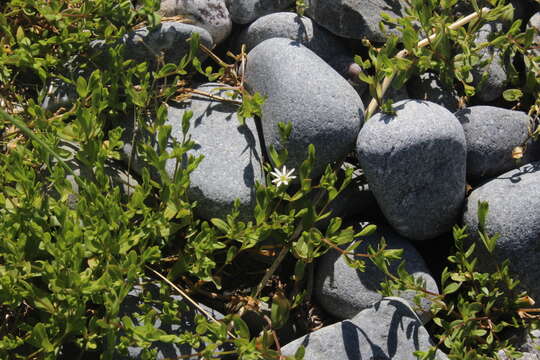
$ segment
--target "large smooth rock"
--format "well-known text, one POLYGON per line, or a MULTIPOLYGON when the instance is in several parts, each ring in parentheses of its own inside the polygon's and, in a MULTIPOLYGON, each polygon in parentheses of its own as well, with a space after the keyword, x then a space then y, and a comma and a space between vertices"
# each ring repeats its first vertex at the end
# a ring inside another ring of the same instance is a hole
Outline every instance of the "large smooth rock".
MULTIPOLYGON (((160 300, 159 288, 159 284, 149 283, 144 285, 136 285, 128 294, 120 306, 120 310, 119 317, 128 316, 135 326, 143 326, 147 325, 142 318, 150 308, 159 314, 163 311, 160 300), (148 301, 143 295, 144 292, 148 292, 152 300, 148 301)), ((170 343, 159 341, 154 341, 149 345, 140 345, 134 344, 127 347, 127 354, 116 354, 114 359, 118 360, 145 359, 143 351, 157 349, 156 360, 169 359, 175 359, 182 356, 186 356, 194 354, 204 349, 204 343, 201 343, 200 348, 194 348, 186 343, 182 344, 170 343)), ((179 304, 182 312, 181 322, 171 322, 167 316, 158 316, 151 325, 156 329, 161 331, 165 334, 172 335, 180 335, 187 332, 192 333, 196 333, 196 326, 195 315, 200 312, 194 309, 191 304, 186 301, 179 295, 171 295, 170 299, 179 304)), ((223 319, 224 315, 202 304, 199 304, 205 311, 217 320, 223 319)))
MULTIPOLYGON (((494 47, 486 47, 479 51, 482 61, 489 60, 488 64, 482 67, 475 67, 472 72, 474 80, 473 83, 477 91, 475 96, 482 101, 489 102, 495 100, 501 96, 506 87, 507 77, 503 58, 500 50, 494 47)), ((487 42, 498 36, 503 30, 504 24, 500 22, 490 22, 482 26, 477 32, 475 40, 476 45, 487 42)))
MULTIPOLYGON (((490 106, 472 106, 454 113, 463 126, 467 143, 467 177, 473 180, 486 179, 500 174, 518 166, 512 156, 512 150, 517 146, 522 146, 527 141, 530 122, 529 117, 526 113, 490 106)), ((523 155, 528 158, 528 151, 523 155)), ((532 150, 529 146, 526 150, 532 150)))
POLYGON ((427 101, 405 100, 394 104, 395 115, 377 113, 365 124, 359 134, 357 142, 357 154, 370 186, 387 220, 398 233, 413 240, 422 240, 431 239, 451 230, 452 226, 456 223, 465 195, 466 144, 463 129, 454 115, 441 106, 427 101))
POLYGON ((282 11, 294 4, 294 0, 226 0, 229 11, 234 22, 240 24, 247 24, 253 22, 258 18, 272 13, 282 11))
MULTIPOLYGON (((190 154, 197 156, 203 155, 204 159, 190 177, 189 198, 198 202, 196 212, 204 218, 223 217, 232 209, 233 204, 236 199, 240 200, 241 218, 248 218, 255 204, 255 181, 264 182, 264 175, 262 169, 261 147, 255 124, 253 119, 247 119, 245 125, 240 125, 236 105, 195 95, 190 100, 184 101, 180 107, 173 106, 169 107, 168 121, 172 126, 172 137, 181 138, 182 134, 181 124, 183 115, 186 110, 194 111, 190 131, 191 138, 196 141, 197 146, 190 154)), ((221 97, 230 98, 230 90, 216 88, 224 88, 223 84, 211 83, 200 86, 198 90, 210 93, 221 97)), ((167 163, 168 174, 173 173, 176 163, 172 160, 167 163)))
MULTIPOLYGON (((316 271, 314 294, 323 308, 338 319, 350 319, 363 310, 371 306, 382 299, 382 295, 377 292, 381 290, 380 283, 386 280, 386 275, 367 259, 365 271, 361 272, 350 267, 338 251, 331 250, 318 260, 316 271)), ((416 278, 422 279, 425 283, 425 289, 433 293, 438 293, 438 287, 421 256, 408 240, 400 236, 388 228, 378 228, 375 233, 365 238, 354 240, 362 243, 354 250, 354 254, 366 254, 369 245, 376 249, 382 236, 386 239, 388 249, 404 249, 402 260, 406 261, 405 270, 416 278)), ((429 300, 424 301, 419 308, 412 300, 416 292, 412 291, 405 293, 393 295, 405 297, 423 322, 426 323, 431 317, 429 300)), ((390 268, 391 273, 397 274, 398 261, 393 261, 390 268)))
POLYGON ((538 302, 540 298, 540 282, 538 278, 540 274, 540 162, 526 164, 518 169, 511 170, 491 180, 475 190, 469 195, 463 217, 463 222, 468 228, 471 239, 477 241, 476 251, 478 255, 480 271, 492 271, 506 259, 510 260, 509 266, 511 271, 520 282, 520 287, 528 291, 529 295, 538 302), (478 238, 477 232, 478 228, 477 211, 479 201, 486 201, 490 204, 486 224, 486 232, 491 235, 500 234, 493 255, 488 255, 483 244, 478 238))
MULTIPOLYGON (((389 297, 383 299, 372 307, 361 312, 352 319, 336 323, 304 336, 282 347, 282 354, 286 356, 293 356, 300 346, 305 346, 305 360, 324 360, 331 359, 348 360, 367 359, 388 360, 393 359, 408 360, 418 359, 412 353, 418 350, 427 351, 433 344, 428 333, 416 315, 404 300, 399 298, 389 297)), ((446 355, 438 350, 435 359, 447 359, 446 355)))
MULTIPOLYGON (((223 217, 231 211, 235 200, 240 199, 240 218, 245 219, 250 218, 255 202, 255 181, 264 182, 264 176, 261 166, 261 147, 253 119, 247 119, 245 125, 240 125, 236 112, 239 107, 234 104, 209 98, 201 95, 193 95, 191 99, 169 106, 167 123, 172 128, 171 137, 179 141, 183 139, 182 120, 185 111, 191 110, 193 115, 189 132, 191 139, 196 142, 195 148, 189 151, 187 155, 204 156, 203 160, 190 176, 190 186, 188 192, 190 200, 197 201, 196 213, 203 218, 223 217)), ((133 146, 133 128, 127 123, 123 137, 125 144, 123 151, 127 161, 132 164, 135 171, 140 172, 146 165, 133 146)), ((226 98, 230 96, 230 92, 224 84, 210 83, 199 86, 197 90, 226 98)), ((155 136, 138 129, 135 142, 145 141, 158 148, 155 136)), ((173 158, 166 161, 167 174, 172 177, 177 165, 173 158)), ((155 171, 152 175, 157 178, 155 171)))
POLYGON ((353 39, 361 39, 365 37, 373 41, 384 42, 387 35, 387 31, 381 31, 379 24, 382 19, 381 14, 383 11, 392 17, 402 17, 405 13, 405 2, 397 0, 371 0, 367 1, 359 0, 306 0, 307 9, 306 14, 319 24, 338 36, 353 39))
POLYGON ((336 56, 347 52, 346 46, 341 42, 343 41, 316 24, 309 17, 301 17, 295 13, 289 12, 280 12, 264 16, 258 19, 247 27, 240 35, 238 42, 245 45, 248 52, 257 45, 265 40, 272 38, 287 38, 299 42, 314 52, 326 61, 336 56))
POLYGON ((313 52, 299 43, 283 38, 274 38, 265 41, 258 45, 248 54, 245 75, 245 86, 251 92, 258 92, 267 98, 262 107, 262 126, 266 147, 274 146, 279 149, 285 145, 281 143, 278 126, 279 122, 292 124, 292 132, 286 145, 289 154, 287 168, 298 168, 302 161, 306 159, 309 144, 314 144, 316 151, 316 159, 312 175, 314 177, 320 175, 327 164, 343 159, 353 148, 355 139, 361 126, 364 108, 359 96, 349 83, 313 52))
MULTIPOLYGON (((164 64, 169 63, 178 64, 182 58, 189 53, 190 45, 189 39, 195 33, 199 33, 200 43, 211 49, 214 43, 212 37, 208 31, 200 27, 188 24, 176 22, 163 22, 154 29, 150 30, 146 27, 130 32, 123 37, 122 41, 125 45, 125 56, 130 59, 140 62, 146 61, 150 63, 152 67, 157 66, 157 59, 162 56, 164 64)), ((199 52, 198 57, 202 61, 207 57, 204 53, 199 52)))
POLYGON ((221 43, 224 39, 228 37, 232 29, 232 23, 229 12, 226 6, 225 0, 161 0, 161 4, 159 14, 166 17, 181 16, 190 20, 192 24, 205 29, 212 35, 213 41, 217 44, 221 43))

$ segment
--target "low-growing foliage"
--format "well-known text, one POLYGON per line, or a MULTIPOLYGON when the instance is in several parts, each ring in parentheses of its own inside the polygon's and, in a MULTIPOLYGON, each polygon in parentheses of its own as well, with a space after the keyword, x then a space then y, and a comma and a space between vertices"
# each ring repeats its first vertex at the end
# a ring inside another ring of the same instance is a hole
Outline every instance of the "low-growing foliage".
MULTIPOLYGON (((131 346, 144 347, 142 358, 155 358, 155 350, 147 347, 155 341, 185 344, 201 349, 194 357, 209 358, 234 355, 242 359, 279 358, 279 340, 276 333, 311 296, 312 262, 327 251, 342 250, 351 266, 361 269, 371 260, 388 273, 387 262, 399 258, 399 251, 385 249, 384 243, 361 257, 349 257, 359 242, 354 242, 344 251, 339 247, 372 233, 374 225, 357 233, 328 211, 329 204, 351 183, 351 168, 340 178, 337 174, 340 164, 330 164, 320 179, 310 177, 316 149, 310 145, 306 161, 295 171, 296 181, 286 184, 272 184, 272 170, 281 169, 287 158, 287 150, 269 149, 265 183, 256 184, 256 204, 250 221, 240 216, 238 203, 232 213, 206 221, 195 217, 196 203, 188 199, 189 177, 203 159, 189 154, 195 145, 189 134, 192 113, 186 112, 182 122, 183 138, 171 139, 171 127, 166 124, 168 101, 187 99, 194 91, 190 86, 194 75, 231 85, 241 121, 260 114, 263 96, 246 92, 241 76, 246 54, 232 55, 230 65, 199 44, 196 35, 190 41, 190 52, 177 64, 165 64, 159 55, 149 64, 125 59, 121 36, 140 26, 157 26, 158 0, 146 0, 136 9, 130 1, 82 0, 13 0, 0 3, 0 121, 2 148, 0 155, 0 312, 0 359, 55 359, 72 351, 80 357, 90 354, 110 360, 131 346), (193 296, 222 298, 231 312, 220 322, 199 314, 195 331, 172 336, 150 325, 160 316, 180 324, 193 296), (107 169, 120 162, 126 123, 137 129, 133 138, 149 133, 156 143, 143 136, 135 148, 147 165, 139 176, 130 175, 124 184, 128 190, 123 192, 107 169), (143 298, 149 303, 160 301, 161 315, 145 304, 141 310, 144 325, 135 325, 129 317, 120 317, 120 307, 129 292, 150 277, 161 284, 158 295, 144 292, 143 298), (230 289, 230 269, 243 266, 243 257, 256 252, 269 262, 255 281, 242 283, 243 289, 230 289), (51 88, 63 84, 74 91, 73 102, 46 111, 41 105, 51 88), (241 315, 248 311, 258 311, 267 323, 259 334, 251 334, 241 315), (218 66, 204 68, 197 55, 204 51, 218 66), (290 273, 277 274, 287 258, 293 260, 290 273), (174 158, 179 165, 170 176, 164 164, 174 158), (178 303, 169 296, 180 291, 186 300, 178 303), (264 302, 270 304, 267 314, 258 310, 264 302), (66 151, 65 143, 76 145, 76 151, 66 151), (324 230, 319 224, 329 219, 324 230)), ((465 101, 475 93, 470 80, 470 69, 482 63, 476 52, 483 46, 496 46, 511 57, 523 55, 524 70, 509 65, 510 78, 515 88, 507 91, 505 97, 533 115, 538 112, 538 62, 530 51, 532 32, 520 33, 520 23, 514 23, 506 33, 479 47, 471 43, 480 22, 509 15, 511 9, 501 1, 493 2, 494 10, 467 29, 445 31, 453 16, 451 9, 457 1, 412 1, 409 15, 399 20, 385 19, 401 28, 401 37, 393 36, 380 49, 368 44, 369 60, 357 59, 366 70, 360 78, 369 83, 371 94, 382 102, 383 93, 379 84, 385 76, 394 75, 399 86, 412 74, 435 69, 448 84, 461 84, 465 101), (438 34, 429 46, 419 49, 414 47, 420 38, 438 34), (393 58, 400 46, 407 49, 411 58, 393 58)), ((515 286, 504 263, 494 275, 475 272, 471 249, 463 242, 464 230, 455 228, 456 253, 450 260, 456 267, 444 273, 445 290, 440 297, 422 293, 433 300, 441 345, 456 358, 489 353, 508 345, 496 335, 505 327, 526 325, 515 313, 524 297, 511 293, 515 286)), ((403 287, 420 290, 421 286, 401 270, 384 289, 389 292, 403 287)), ((284 142, 292 130, 289 123, 279 126, 284 142)), ((298 13, 305 11, 305 1, 295 2, 298 13)), ((491 250, 493 239, 485 235, 485 243, 491 250)), ((303 358, 301 349, 294 358, 303 358)))

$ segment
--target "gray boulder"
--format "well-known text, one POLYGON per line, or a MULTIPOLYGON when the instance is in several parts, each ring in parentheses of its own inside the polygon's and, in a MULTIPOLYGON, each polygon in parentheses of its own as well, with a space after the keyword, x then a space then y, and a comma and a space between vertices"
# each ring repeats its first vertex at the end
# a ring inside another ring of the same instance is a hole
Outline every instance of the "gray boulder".
MULTIPOLYGON (((524 360, 540 360, 540 330, 524 331, 521 329, 515 329, 516 334, 515 338, 511 338, 511 343, 513 343, 518 351, 522 352, 523 356, 519 359, 524 360)), ((511 360, 512 358, 505 354, 504 351, 500 350, 497 355, 500 360, 511 360)))
POLYGON ((241 44, 245 44, 248 52, 257 45, 265 40, 272 38, 287 38, 298 42, 307 47, 326 61, 338 55, 346 52, 347 50, 341 39, 338 38, 313 22, 310 18, 305 17, 301 17, 295 13, 289 12, 280 12, 267 15, 258 19, 247 27, 240 35, 238 41, 241 44))
POLYGON ((224 0, 161 0, 161 4, 159 14, 166 17, 181 16, 189 20, 194 25, 206 29, 211 35, 215 44, 221 43, 224 39, 228 37, 232 29, 232 23, 229 12, 227 8, 224 0))
POLYGON ((429 72, 413 78, 407 83, 407 90, 412 99, 426 100, 440 105, 452 112, 458 111, 459 96, 455 88, 449 88, 443 84, 438 75, 434 73, 429 72))
POLYGON ((441 106, 427 101, 405 100, 393 104, 394 115, 378 113, 365 123, 359 134, 357 142, 357 154, 370 186, 387 220, 398 233, 413 240, 421 240, 432 239, 450 230, 457 220, 465 195, 466 144, 463 129, 454 115, 441 106))
MULTIPOLYGON (((500 174, 518 166, 512 156, 512 151, 515 147, 524 145, 528 138, 528 132, 530 124, 529 116, 525 113, 491 106, 472 106, 454 113, 463 126, 467 143, 467 178, 474 180, 486 179, 500 174)), ((533 148, 528 146, 524 155, 526 160, 529 156, 528 152, 533 148)))
MULTIPOLYGON (((240 199, 240 215, 243 220, 249 218, 255 202, 255 181, 264 182, 264 176, 261 165, 261 147, 253 119, 247 119, 245 125, 240 125, 236 112, 237 105, 194 94, 191 99, 169 106, 167 124, 172 127, 171 138, 181 142, 183 137, 182 128, 182 119, 185 112, 190 110, 194 113, 190 123, 189 135, 196 144, 194 149, 190 150, 186 156, 205 156, 190 176, 189 198, 193 201, 197 201, 196 213, 203 218, 223 217, 231 211, 235 200, 240 199)), ((139 130, 133 138, 133 127, 127 123, 123 137, 125 144, 123 149, 125 160, 133 166, 134 170, 140 173, 146 165, 139 154, 134 149, 132 138, 137 142, 145 141, 158 149, 156 137, 139 130)), ((224 84, 209 83, 198 87, 197 90, 229 99, 231 91, 224 84)), ((174 174, 177 164, 175 158, 166 161, 166 171, 171 178, 174 174)), ((153 171, 152 176, 159 181, 159 175, 153 171)))
MULTIPOLYGON (((282 354, 286 356, 293 356, 301 345, 305 347, 305 360, 324 360, 331 359, 348 360, 367 359, 388 360, 393 359, 408 360, 418 359, 412 353, 418 350, 427 351, 433 344, 427 331, 422 325, 419 319, 406 302, 399 298, 389 297, 382 300, 370 308, 363 310, 351 320, 345 320, 323 328, 300 338, 282 347, 282 354)), ((441 360, 448 358, 444 353, 437 351, 435 358, 441 360)))
POLYGON ((283 38, 273 38, 265 41, 258 45, 248 54, 245 75, 245 86, 251 92, 258 92, 267 98, 262 107, 262 126, 266 147, 274 146, 279 149, 286 145, 289 154, 287 168, 298 168, 302 161, 306 159, 309 144, 315 144, 316 156, 312 176, 317 177, 329 163, 343 159, 353 149, 355 139, 361 126, 364 108, 359 96, 349 83, 313 52, 299 43, 283 38), (292 124, 292 131, 287 144, 281 144, 278 127, 279 122, 292 124))
MULTIPOLYGON (((486 47, 479 51, 481 61, 489 60, 488 64, 481 67, 475 67, 472 72, 474 80, 473 83, 477 91, 475 96, 482 101, 489 102, 494 100, 500 97, 505 89, 507 80, 507 76, 502 55, 500 50, 494 47, 486 47)), ((482 26, 477 32, 475 40, 476 45, 487 42, 493 39, 499 33, 503 31, 504 24, 500 22, 490 22, 482 26)))
MULTIPOLYGON (((373 41, 384 42, 387 36, 387 31, 381 31, 379 24, 382 19, 381 14, 383 11, 392 17, 400 17, 405 15, 405 3, 397 0, 373 0, 367 1, 353 0, 335 0, 331 1, 325 0, 306 0, 307 9, 306 14, 319 24, 338 36, 351 39, 361 39, 365 37, 373 41)), ((389 32, 394 32, 390 27, 389 32)))
MULTIPOLYGON (((247 119, 245 125, 240 125, 236 112, 236 105, 195 95, 189 100, 185 101, 179 106, 169 106, 168 121, 172 127, 172 137, 179 139, 182 135, 182 118, 186 110, 194 111, 190 131, 191 138, 198 143, 190 155, 205 157, 190 177, 189 198, 199 203, 195 211, 203 218, 223 217, 231 210, 236 199, 240 199, 240 207, 241 217, 245 219, 250 215, 255 203, 255 181, 264 182, 264 175, 262 167, 261 147, 255 124, 253 119, 247 119)), ((222 97, 229 98, 230 90, 217 88, 224 88, 223 84, 211 83, 200 86, 198 90, 206 92, 222 97)), ((176 165, 176 161, 170 160, 166 165, 168 173, 172 174, 176 165)))
MULTIPOLYGON (((160 315, 162 312, 159 290, 159 283, 150 283, 143 285, 136 285, 128 294, 120 306, 119 317, 127 317, 132 321, 134 326, 142 326, 146 325, 145 321, 142 317, 151 309, 160 315), (146 300, 142 293, 148 293, 147 297, 152 300, 146 300)), ((150 346, 134 344, 128 347, 124 353, 118 351, 114 358, 116 360, 146 359, 144 352, 150 350, 157 350, 155 360, 170 359, 174 359, 184 356, 195 354, 204 349, 204 343, 198 348, 194 348, 186 343, 179 344, 170 342, 154 341, 150 346)), ((180 335, 186 333, 196 333, 196 326, 195 315, 201 312, 194 309, 192 305, 186 301, 179 295, 171 295, 169 300, 171 299, 178 303, 183 310, 181 320, 173 322, 168 320, 166 316, 157 316, 151 326, 165 334, 170 335, 180 335)), ((224 316, 220 313, 204 305, 199 304, 207 313, 217 320, 221 320, 224 316)))
POLYGON ((248 24, 265 15, 284 10, 294 4, 294 0, 226 0, 229 11, 234 22, 240 24, 248 24))
MULTIPOLYGON (((318 260, 315 278, 314 294, 323 308, 338 319, 348 319, 352 318, 361 311, 371 306, 382 299, 382 295, 377 292, 381 290, 380 283, 386 280, 386 275, 367 259, 365 271, 361 272, 350 267, 338 251, 331 250, 318 260)), ((378 228, 374 234, 362 239, 356 239, 362 243, 354 250, 355 254, 367 254, 368 245, 376 249, 382 236, 386 239, 388 249, 404 249, 402 260, 406 263, 405 268, 409 274, 424 281, 425 289, 433 293, 438 293, 438 287, 421 256, 408 240, 400 236, 388 228, 378 228)), ((421 303, 419 308, 413 301, 416 291, 412 291, 399 294, 394 294, 407 298, 410 306, 414 308, 417 314, 424 324, 431 319, 430 304, 427 300, 421 303)), ((396 275, 399 262, 394 261, 389 270, 396 275)))
POLYGON ((540 162, 527 164, 517 169, 511 170, 493 179, 474 190, 468 197, 462 223, 468 227, 471 241, 477 241, 476 249, 479 261, 478 266, 479 271, 492 271, 506 259, 510 260, 509 267, 515 278, 520 280, 520 287, 528 292, 529 296, 536 300, 540 299, 540 283, 538 279, 540 272, 540 162), (479 201, 486 201, 490 204, 486 224, 486 231, 490 235, 500 234, 493 256, 487 253, 477 234, 478 229, 477 210, 479 201))
MULTIPOLYGON (((148 61, 152 68, 157 66, 157 59, 163 57, 163 64, 169 63, 178 64, 182 58, 189 53, 190 45, 188 40, 194 33, 198 33, 200 38, 200 43, 211 49, 214 43, 212 37, 208 31, 200 27, 188 24, 176 22, 163 22, 154 29, 150 30, 146 27, 130 32, 123 37, 122 41, 125 45, 125 57, 140 62, 148 61)), ((198 57, 202 61, 207 57, 204 53, 199 52, 198 57)))

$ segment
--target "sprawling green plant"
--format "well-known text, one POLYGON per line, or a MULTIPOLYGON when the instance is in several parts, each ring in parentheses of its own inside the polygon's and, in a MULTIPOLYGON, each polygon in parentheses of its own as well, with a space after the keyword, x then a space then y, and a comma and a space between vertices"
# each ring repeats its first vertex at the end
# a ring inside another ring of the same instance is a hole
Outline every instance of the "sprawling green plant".
MULTIPOLYGON (((205 221, 194 216, 197 205, 188 198, 189 176, 203 159, 189 155, 194 144, 189 135, 191 114, 188 110, 182 120, 183 139, 170 139, 171 128, 166 124, 167 102, 190 97, 192 76, 200 76, 232 86, 241 122, 260 113, 264 97, 249 93, 242 87, 241 70, 246 54, 232 55, 230 65, 199 44, 196 36, 191 41, 190 52, 177 64, 165 64, 159 56, 152 60, 155 66, 124 59, 120 37, 139 26, 156 26, 161 20, 155 13, 160 1, 147 0, 136 10, 129 1, 35 0, 12 0, 0 4, 0 123, 2 149, 0 153, 0 306, 0 359, 53 359, 71 350, 81 357, 92 354, 108 360, 132 346, 144 347, 142 358, 155 358, 155 352, 147 346, 156 341, 190 345, 201 350, 194 357, 215 358, 231 354, 243 359, 279 358, 279 331, 310 297, 314 259, 329 251, 339 250, 349 256, 359 241, 344 250, 339 247, 374 231, 373 225, 356 234, 328 211, 329 204, 351 183, 352 169, 338 177, 339 164, 329 165, 320 179, 312 179, 311 172, 316 150, 310 145, 307 158, 294 174, 298 181, 273 182, 271 173, 282 169, 288 152, 269 149, 272 166, 265 164, 266 180, 256 185, 256 205, 250 221, 240 216, 237 206, 229 215, 205 221), (218 299, 226 304, 230 314, 220 321, 197 315, 195 331, 172 335, 151 326, 158 317, 179 324, 196 297, 218 299), (139 129, 142 141, 137 142, 136 150, 148 165, 139 176, 128 175, 121 183, 111 171, 120 161, 126 125, 139 129), (140 309, 143 325, 135 325, 129 317, 120 317, 120 307, 129 292, 150 277, 161 284, 158 296, 144 291, 145 304, 140 309), (255 253, 267 261, 259 266, 260 274, 237 289, 231 288, 229 272, 244 265, 243 258, 255 253), (71 85, 73 101, 49 112, 40 106, 54 84, 71 85), (266 323, 259 334, 251 334, 241 315, 255 311, 266 323), (196 54, 205 50, 218 67, 203 67, 196 54), (171 176, 165 170, 165 163, 172 158, 180 165, 171 176), (162 314, 153 311, 149 303, 160 302, 162 314), (170 298, 171 293, 180 293, 185 301, 179 302, 170 298), (269 311, 261 310, 266 302, 269 311)), ((363 74, 376 98, 383 98, 379 83, 387 75, 394 74, 401 83, 414 71, 436 69, 448 79, 468 85, 467 64, 475 62, 470 45, 475 30, 445 32, 455 1, 441 2, 443 16, 434 2, 414 2, 410 15, 397 23, 404 29, 402 38, 393 37, 380 49, 370 48, 370 62, 362 61, 364 67, 373 66, 373 74, 363 74), (416 50, 415 43, 425 35, 442 32, 432 46, 416 50), (405 46, 414 59, 393 59, 399 46, 405 46), (450 58, 448 47, 458 54, 450 58), (411 24, 424 24, 419 31, 411 24)), ((507 52, 526 55, 526 67, 538 72, 538 63, 530 54, 531 33, 519 34, 513 26, 506 38, 513 38, 511 45, 495 39, 492 43, 507 52)), ((528 75, 525 80, 517 76, 511 77, 517 89, 506 93, 525 107, 531 104, 538 89, 537 79, 528 75)), ((361 270, 367 258, 384 268, 389 260, 397 258, 400 251, 386 250, 384 244, 362 257, 347 257, 350 264, 361 270)), ((440 332, 452 340, 448 348, 462 340, 467 348, 480 333, 453 335, 452 325, 440 332)), ((291 131, 290 124, 280 124, 281 135, 285 142, 291 131)), ((491 15, 505 14, 509 9, 500 3, 491 15)), ((422 284, 400 281, 415 290, 422 284)), ((304 11, 304 1, 296 1, 298 12, 304 11)), ((464 294, 463 307, 471 302, 464 294)), ((459 295, 465 284, 454 290, 459 295)), ((301 349, 295 358, 303 358, 301 349)))

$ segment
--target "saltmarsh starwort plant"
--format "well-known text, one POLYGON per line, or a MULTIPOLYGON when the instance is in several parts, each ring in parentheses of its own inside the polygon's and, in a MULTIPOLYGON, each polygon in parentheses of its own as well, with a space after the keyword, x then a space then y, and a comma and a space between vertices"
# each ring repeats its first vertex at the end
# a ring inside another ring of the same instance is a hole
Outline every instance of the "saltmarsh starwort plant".
MULTIPOLYGON (((120 159, 124 123, 131 120, 163 146, 170 138, 170 127, 166 126, 167 101, 190 96, 190 81, 194 72, 236 87, 239 116, 244 120, 260 113, 264 97, 244 91, 240 74, 245 54, 233 55, 230 64, 210 54, 218 69, 203 67, 196 54, 206 50, 191 38, 190 51, 178 64, 164 64, 158 53, 152 61, 158 68, 124 59, 120 38, 135 27, 159 25, 158 0, 147 0, 135 10, 130 1, 82 0, 13 0, 0 3, 0 121, 2 148, 0 155, 0 300, 0 359, 54 359, 70 351, 80 358, 93 355, 106 360, 125 353, 128 346, 143 346, 142 359, 155 358, 155 350, 147 346, 156 341, 188 345, 199 349, 196 357, 211 358, 233 354, 243 359, 279 359, 278 330, 310 299, 314 260, 326 252, 372 232, 372 226, 357 234, 329 212, 327 207, 350 183, 353 169, 347 169, 342 179, 336 173, 340 164, 330 164, 320 179, 310 178, 316 149, 310 145, 307 158, 294 175, 284 167, 287 151, 268 150, 273 167, 266 165, 266 183, 256 185, 256 203, 251 220, 240 220, 238 207, 222 217, 204 221, 193 214, 197 204, 188 200, 189 175, 203 159, 188 155, 195 144, 189 139, 190 113, 182 120, 183 135, 168 152, 145 139, 136 147, 148 165, 139 177, 127 177, 128 192, 122 193, 107 169, 120 159), (222 300, 231 313, 219 322, 202 315, 197 317, 195 330, 173 335, 151 326, 158 317, 180 325, 192 298, 222 300), (145 294, 141 326, 120 315, 120 305, 134 286, 150 276, 161 284, 159 294, 145 294), (76 94, 72 103, 51 112, 40 107, 53 80, 70 84, 76 94), (234 288, 229 284, 253 255, 260 257, 259 276, 234 288), (259 333, 251 333, 240 315, 248 311, 257 311, 266 322, 259 333), (169 158, 181 163, 172 176, 167 175, 165 164, 169 158), (103 42, 108 61, 95 52, 95 40, 103 42), (162 315, 152 311, 148 304, 158 301, 162 306, 162 315), (65 142, 77 144, 75 154, 59 146, 65 142), (187 301, 173 301, 169 294, 179 292, 187 301), (70 167, 73 158, 86 175, 70 167), (287 260, 292 263, 289 272, 280 272, 287 260), (270 312, 262 311, 264 302, 270 304, 270 312), (319 225, 330 218, 326 227, 319 225)), ((382 101, 381 80, 392 73, 401 84, 413 73, 435 69, 451 82, 462 86, 465 100, 475 92, 469 81, 470 67, 479 64, 471 40, 480 22, 504 15, 508 10, 503 1, 492 2, 495 10, 467 29, 446 32, 456 0, 436 2, 412 1, 409 17, 396 21, 403 29, 401 37, 391 37, 381 49, 369 48, 369 60, 361 61, 373 96, 382 101), (417 50, 417 40, 436 33, 431 45, 417 50), (400 46, 412 55, 411 59, 393 59, 400 46), (420 31, 413 24, 422 24, 420 31)), ((437 334, 442 345, 457 357, 476 348, 476 354, 487 354, 506 345, 495 336, 505 324, 524 326, 513 317, 484 315, 492 297, 512 314, 514 299, 494 290, 495 282, 508 281, 502 265, 501 273, 490 275, 473 273, 471 254, 460 245, 463 233, 457 230, 455 268, 445 274, 445 295, 456 295, 456 300, 439 299, 438 320, 442 330, 437 334), (485 286, 490 294, 479 298, 485 286)), ((514 24, 507 33, 489 43, 513 55, 524 55, 527 76, 517 76, 518 70, 509 68, 515 91, 507 93, 518 106, 538 113, 538 63, 529 51, 532 32, 521 33, 514 24)), ((381 245, 366 256, 382 267, 398 254, 381 245)), ((419 289, 403 272, 391 278, 400 286, 419 289)), ((279 126, 284 139, 291 132, 290 123, 279 126)), ((362 270, 365 262, 349 258, 349 263, 362 270)), ((303 11, 305 2, 297 0, 298 11, 303 11)))

